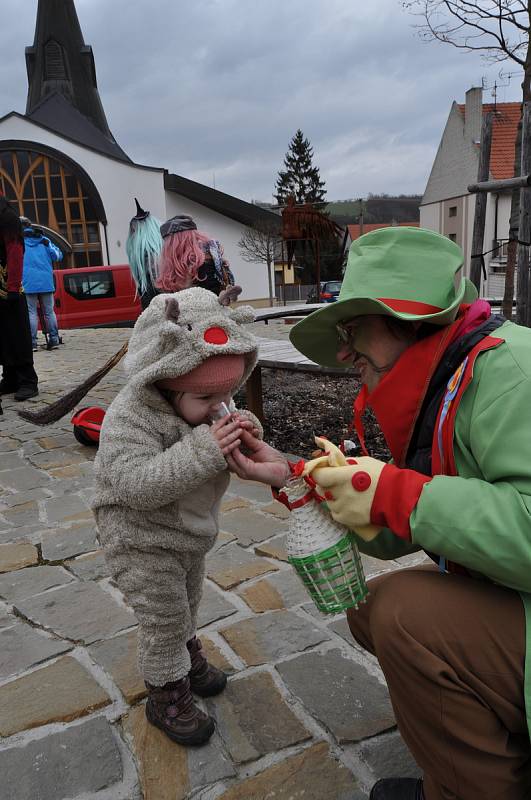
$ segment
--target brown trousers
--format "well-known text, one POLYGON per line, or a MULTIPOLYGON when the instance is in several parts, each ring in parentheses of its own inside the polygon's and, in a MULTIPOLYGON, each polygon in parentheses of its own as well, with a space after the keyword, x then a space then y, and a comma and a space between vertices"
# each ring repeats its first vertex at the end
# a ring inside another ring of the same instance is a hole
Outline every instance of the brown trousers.
POLYGON ((519 595, 514 591, 470 578, 441 574, 431 566, 403 570, 378 577, 369 582, 370 596, 360 610, 347 613, 351 632, 361 646, 376 656, 385 675, 400 732, 424 775, 425 800, 529 800, 531 796, 531 750, 526 722, 524 696, 525 613, 519 595))

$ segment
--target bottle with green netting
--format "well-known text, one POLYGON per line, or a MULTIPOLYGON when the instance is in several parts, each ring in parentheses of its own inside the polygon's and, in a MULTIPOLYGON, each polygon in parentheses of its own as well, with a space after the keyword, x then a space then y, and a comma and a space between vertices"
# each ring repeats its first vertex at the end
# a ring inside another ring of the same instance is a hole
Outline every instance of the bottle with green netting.
POLYGON ((303 476, 293 476, 283 490, 288 498, 291 512, 287 542, 288 559, 317 607, 324 614, 334 614, 356 607, 365 600, 368 592, 360 556, 354 535, 344 526, 334 521, 321 498, 303 476))

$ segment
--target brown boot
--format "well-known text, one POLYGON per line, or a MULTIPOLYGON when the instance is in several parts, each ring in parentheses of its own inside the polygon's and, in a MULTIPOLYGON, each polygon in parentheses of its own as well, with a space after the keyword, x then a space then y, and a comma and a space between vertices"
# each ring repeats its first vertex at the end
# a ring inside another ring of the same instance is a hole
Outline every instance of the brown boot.
POLYGON ((191 690, 201 697, 207 697, 217 695, 225 688, 227 681, 227 677, 225 673, 219 669, 209 664, 203 652, 200 639, 195 636, 186 645, 189 651, 191 659, 191 668, 189 674, 191 690))
POLYGON ((195 704, 191 694, 189 677, 180 680, 167 683, 161 687, 152 686, 146 683, 149 693, 146 708, 146 716, 149 722, 159 728, 172 740, 182 745, 195 746, 204 744, 209 740, 214 731, 214 722, 212 718, 200 710, 195 704))

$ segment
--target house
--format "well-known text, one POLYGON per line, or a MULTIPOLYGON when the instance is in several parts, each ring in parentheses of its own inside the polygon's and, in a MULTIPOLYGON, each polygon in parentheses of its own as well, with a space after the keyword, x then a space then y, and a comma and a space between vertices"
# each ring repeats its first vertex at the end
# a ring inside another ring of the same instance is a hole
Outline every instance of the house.
POLYGON ((176 214, 190 214, 200 229, 221 241, 236 278, 243 288, 241 299, 258 306, 269 305, 267 272, 263 265, 243 262, 237 243, 246 227, 267 220, 280 221, 277 214, 156 166, 136 164, 116 141, 109 128, 97 86, 95 64, 91 47, 85 44, 73 0, 39 0, 33 46, 26 48, 28 91, 25 114, 12 111, 0 117, 0 192, 17 205, 20 214, 60 232, 72 245, 72 254, 64 258, 63 267, 79 267, 126 263, 125 245, 129 221, 135 212, 134 197, 138 198, 142 206, 162 221, 176 214))
MULTIPOLYGON (((493 112, 492 140, 490 162, 490 179, 506 179, 514 176, 515 143, 520 113, 520 102, 489 104, 482 104, 482 88, 474 87, 467 91, 465 105, 453 102, 420 206, 420 225, 446 235, 462 247, 465 254, 465 274, 469 276, 476 195, 468 192, 467 186, 478 181, 479 150, 483 115, 489 111, 493 112)), ((482 279, 481 296, 503 298, 511 199, 511 192, 506 190, 488 193, 483 249, 487 275, 486 280, 482 279)))

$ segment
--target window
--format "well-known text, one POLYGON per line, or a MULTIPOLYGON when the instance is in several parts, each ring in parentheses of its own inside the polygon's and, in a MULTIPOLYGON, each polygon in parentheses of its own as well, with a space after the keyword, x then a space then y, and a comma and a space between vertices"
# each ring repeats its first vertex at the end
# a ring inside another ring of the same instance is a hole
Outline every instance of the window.
POLYGON ((39 152, 30 150, 0 150, 0 193, 18 205, 19 212, 34 222, 42 224, 60 232, 72 244, 73 252, 65 257, 58 267, 63 268, 99 265, 103 264, 98 217, 93 200, 79 175, 74 172, 73 168, 39 152))
POLYGON ((453 206, 449 207, 449 217, 456 217, 457 215, 457 206, 453 206))
POLYGON ((82 301, 86 300, 107 298, 115 296, 115 287, 111 270, 107 271, 89 272, 77 275, 75 274, 65 275, 64 282, 66 292, 76 299, 82 301))
POLYGON ((451 241, 456 243, 457 241, 457 235, 455 234, 449 234, 448 237, 451 241))

